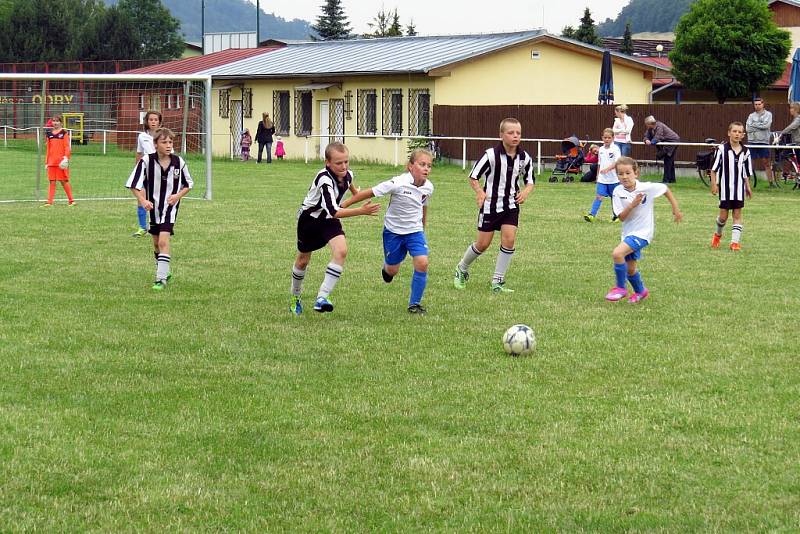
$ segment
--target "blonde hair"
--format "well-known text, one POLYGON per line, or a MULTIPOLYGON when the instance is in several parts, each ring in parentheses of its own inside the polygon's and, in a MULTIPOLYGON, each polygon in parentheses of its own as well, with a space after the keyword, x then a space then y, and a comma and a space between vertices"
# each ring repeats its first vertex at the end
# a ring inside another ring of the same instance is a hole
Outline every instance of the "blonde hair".
POLYGON ((744 130, 744 125, 743 123, 738 121, 733 121, 735 122, 731 122, 728 127, 728 132, 730 132, 734 126, 738 126, 743 128, 744 130))
POLYGON ((263 112, 262 115, 262 122, 265 128, 271 128, 273 127, 273 123, 269 117, 269 115, 267 112, 263 112))
POLYGON ((621 104, 615 107, 615 111, 623 113, 627 113, 628 107, 628 106, 624 104, 621 104))
POLYGON ((521 124, 518 119, 509 117, 510 118, 505 118, 501 121, 500 125, 499 130, 501 134, 504 133, 506 126, 510 124, 514 124, 520 126, 521 128, 521 124))
POLYGON ((800 102, 793 102, 789 104, 790 110, 792 110, 798 113, 800 113, 800 102))
POLYGON ((434 158, 433 153, 429 150, 425 148, 416 148, 410 153, 409 158, 409 164, 415 163, 420 156, 427 156, 432 162, 434 158))
POLYGON ((339 142, 332 142, 327 145, 325 149, 325 157, 326 161, 330 161, 332 157, 333 152, 345 154, 349 154, 349 149, 343 143, 339 142))
POLYGON ((174 132, 168 128, 158 128, 153 136, 153 142, 156 143, 162 138, 168 138, 174 141, 175 137, 174 132))
POLYGON ((602 133, 603 137, 604 136, 607 134, 612 136, 612 138, 614 137, 614 133, 613 129, 609 128, 605 128, 602 133))
POLYGON ((638 175, 639 171, 639 166, 638 162, 634 159, 630 157, 626 156, 621 156, 623 157, 618 158, 615 164, 615 170, 618 171, 620 166, 626 165, 632 167, 633 171, 638 175))

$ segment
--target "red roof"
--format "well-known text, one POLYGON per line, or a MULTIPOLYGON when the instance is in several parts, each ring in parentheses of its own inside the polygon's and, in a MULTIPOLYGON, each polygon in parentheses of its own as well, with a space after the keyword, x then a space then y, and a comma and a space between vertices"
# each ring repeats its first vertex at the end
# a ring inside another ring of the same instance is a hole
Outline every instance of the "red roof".
MULTIPOLYGON (((771 89, 782 90, 788 90, 790 84, 789 80, 791 71, 791 63, 786 63, 782 76, 768 87, 771 89)), ((656 65, 662 69, 669 71, 673 67, 668 57, 640 57, 639 60, 656 65)), ((665 85, 673 81, 673 78, 655 78, 653 81, 653 86, 657 87, 665 85)), ((680 81, 678 81, 678 85, 680 85, 680 81)))
POLYGON ((201 56, 191 57, 122 72, 125 74, 195 74, 211 68, 231 63, 251 57, 267 53, 283 47, 264 47, 259 48, 235 49, 237 48, 228 49, 201 56))

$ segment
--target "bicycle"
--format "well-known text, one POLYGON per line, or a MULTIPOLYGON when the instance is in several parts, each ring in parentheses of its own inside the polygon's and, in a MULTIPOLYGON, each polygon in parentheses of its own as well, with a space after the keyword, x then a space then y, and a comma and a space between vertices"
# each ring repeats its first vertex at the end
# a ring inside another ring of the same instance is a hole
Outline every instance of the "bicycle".
MULTIPOLYGON (((798 151, 795 149, 776 149, 773 165, 773 171, 776 177, 775 184, 780 188, 780 181, 776 178, 781 177, 785 186, 791 181, 793 184, 792 190, 800 188, 800 162, 798 159, 798 151)), ((791 136, 788 134, 780 137, 776 132, 773 142, 775 143, 791 145, 791 136)))
MULTIPOLYGON (((718 145, 715 139, 708 138, 703 141, 709 146, 708 149, 698 152, 696 156, 696 166, 699 178, 705 187, 710 187, 711 179, 711 170, 717 153, 718 145)), ((754 172, 750 179, 750 184, 752 189, 756 188, 758 181, 757 174, 754 172)))

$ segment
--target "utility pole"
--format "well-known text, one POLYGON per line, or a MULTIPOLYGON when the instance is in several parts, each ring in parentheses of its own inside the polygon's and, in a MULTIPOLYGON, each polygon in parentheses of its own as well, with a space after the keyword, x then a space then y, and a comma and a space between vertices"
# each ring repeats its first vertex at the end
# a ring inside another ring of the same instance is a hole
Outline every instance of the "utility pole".
POLYGON ((202 54, 205 55, 205 40, 204 36, 205 32, 204 27, 205 27, 204 20, 205 4, 205 0, 201 0, 201 44, 202 54))
POLYGON ((256 46, 257 48, 260 44, 260 0, 256 0, 257 12, 256 11, 257 32, 256 30, 257 38, 256 46))

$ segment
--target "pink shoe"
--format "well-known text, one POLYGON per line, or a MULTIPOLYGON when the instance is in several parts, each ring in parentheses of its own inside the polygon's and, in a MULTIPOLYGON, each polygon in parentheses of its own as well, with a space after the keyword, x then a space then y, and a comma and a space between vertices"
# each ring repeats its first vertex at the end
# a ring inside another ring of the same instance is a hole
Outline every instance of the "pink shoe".
POLYGON ((628 302, 631 303, 637 303, 645 299, 649 296, 649 291, 646 287, 642 292, 638 293, 634 293, 629 299, 628 302))
POLYGON ((612 287, 605 297, 606 300, 614 302, 622 300, 628 296, 628 291, 624 288, 616 287, 612 287))

